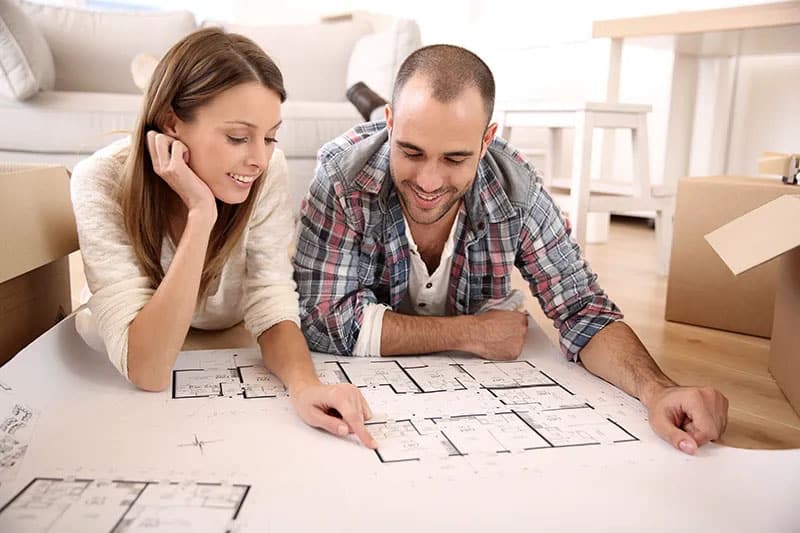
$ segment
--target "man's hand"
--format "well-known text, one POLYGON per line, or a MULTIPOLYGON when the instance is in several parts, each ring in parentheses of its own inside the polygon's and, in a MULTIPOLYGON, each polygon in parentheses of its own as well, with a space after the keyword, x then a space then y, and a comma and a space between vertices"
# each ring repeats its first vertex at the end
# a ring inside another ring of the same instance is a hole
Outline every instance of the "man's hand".
POLYGON ((502 361, 515 359, 520 355, 528 329, 528 316, 525 312, 498 310, 490 310, 474 316, 475 326, 469 333, 470 338, 466 350, 474 353, 485 359, 502 361))
POLYGON ((728 399, 718 391, 710 387, 689 387, 673 386, 662 388, 651 397, 645 405, 648 409, 650 425, 657 434, 680 450, 688 454, 694 454, 698 447, 718 438, 725 430, 727 423, 728 399))
POLYGON ((327 385, 318 383, 296 387, 290 390, 290 398, 299 416, 310 426, 316 427, 338 436, 345 436, 351 433, 356 434, 362 443, 370 449, 377 449, 377 443, 367 431, 364 422, 371 418, 372 414, 364 398, 355 386, 348 384, 327 385))

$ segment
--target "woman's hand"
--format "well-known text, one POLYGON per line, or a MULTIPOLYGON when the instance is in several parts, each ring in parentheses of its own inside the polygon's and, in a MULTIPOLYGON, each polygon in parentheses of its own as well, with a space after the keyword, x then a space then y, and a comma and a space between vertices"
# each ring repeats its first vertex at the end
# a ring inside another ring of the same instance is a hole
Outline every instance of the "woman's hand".
POLYGON ((180 141, 168 135, 151 130, 147 132, 147 145, 155 173, 160 176, 181 199, 189 212, 199 212, 210 217, 211 221, 216 221, 217 213, 215 198, 207 184, 188 166, 189 158, 188 148, 180 141))
POLYGON ((364 422, 370 419, 372 415, 366 401, 356 386, 348 384, 325 385, 318 382, 297 387, 290 390, 290 398, 298 414, 305 422, 311 426, 323 429, 335 435, 345 436, 353 432, 367 448, 377 449, 377 443, 366 429, 364 422))

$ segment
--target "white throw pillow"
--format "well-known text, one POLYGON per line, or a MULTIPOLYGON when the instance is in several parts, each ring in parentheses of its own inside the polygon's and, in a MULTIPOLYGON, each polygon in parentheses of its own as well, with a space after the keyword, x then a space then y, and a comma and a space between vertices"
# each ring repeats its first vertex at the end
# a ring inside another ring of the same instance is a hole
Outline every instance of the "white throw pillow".
POLYGON ((55 73, 53 58, 49 47, 43 35, 17 5, 8 0, 0 0, 0 96, 16 100, 24 100, 39 91, 52 89, 54 85, 55 73))
POLYGON ((346 101, 344 84, 349 60, 356 42, 371 31, 371 25, 365 21, 324 22, 313 24, 250 26, 207 21, 203 26, 220 26, 226 31, 243 35, 253 40, 274 60, 282 72, 289 99, 295 101, 326 101, 341 102, 346 101))
POLYGON ((133 59, 131 65, 131 72, 134 83, 139 89, 145 92, 148 86, 151 77, 159 61, 159 59, 153 55, 145 52, 136 55, 133 59))
POLYGON ((418 25, 413 20, 399 19, 394 21, 388 28, 362 37, 355 45, 348 64, 345 90, 359 81, 363 82, 385 99, 390 101, 395 76, 401 64, 410 53, 419 48, 421 41, 418 25))
POLYGON ((52 51, 56 71, 55 88, 60 91, 131 93, 137 94, 141 91, 135 86, 130 73, 131 62, 138 53, 147 52, 159 58, 174 44, 186 35, 197 29, 194 15, 188 11, 161 12, 157 11, 100 11, 38 4, 21 0, 15 0, 44 35, 52 51))

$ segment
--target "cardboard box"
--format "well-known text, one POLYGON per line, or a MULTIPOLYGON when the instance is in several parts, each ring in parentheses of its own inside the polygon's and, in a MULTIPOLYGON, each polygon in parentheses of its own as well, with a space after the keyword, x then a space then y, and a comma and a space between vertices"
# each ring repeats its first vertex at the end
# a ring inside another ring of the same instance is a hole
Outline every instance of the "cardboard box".
POLYGON ((706 236, 707 241, 733 273, 738 276, 753 269, 758 270, 765 267, 759 265, 769 262, 778 266, 778 273, 769 361, 769 369, 795 411, 800 415, 800 187, 794 186, 798 195, 783 196, 738 218, 706 236))
POLYGON ((64 167, 50 166, 0 164, 0 364, 4 363, 28 344, 71 312, 68 254, 78 249, 77 233, 70 200, 68 171, 64 167))
POLYGON ((665 314, 666 320, 769 338, 772 331, 775 287, 777 276, 777 265, 770 264, 734 277, 704 240, 703 236, 738 217, 787 193, 792 194, 797 188, 774 179, 722 176, 720 177, 684 178, 679 181, 674 222, 674 229, 665 314))

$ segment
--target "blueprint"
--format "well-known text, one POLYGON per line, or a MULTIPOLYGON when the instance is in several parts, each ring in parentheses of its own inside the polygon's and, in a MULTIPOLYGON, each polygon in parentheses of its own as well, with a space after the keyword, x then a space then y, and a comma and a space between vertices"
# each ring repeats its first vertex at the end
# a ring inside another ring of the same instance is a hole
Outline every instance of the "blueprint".
POLYGON ((245 485, 224 485, 217 483, 190 483, 113 480, 35 478, 0 510, 0 531, 37 532, 62 531, 92 533, 120 532, 185 533, 226 531, 238 514, 250 487, 245 485))
POLYGON ((24 459, 33 431, 33 426, 35 415, 33 408, 28 405, 18 397, 10 387, 0 383, 0 483, 14 479, 19 468, 20 462, 24 459))
POLYGON ((173 370, 171 387, 160 393, 144 393, 122 379, 104 354, 86 349, 69 318, 0 369, 0 421, 10 444, 4 448, 8 466, 0 480, 0 532, 210 531, 224 533, 303 531, 347 532, 592 530, 663 531, 795 531, 800 518, 795 496, 800 492, 800 451, 770 452, 732 449, 709 444, 692 457, 679 453, 653 433, 641 403, 559 355, 541 331, 532 327, 521 358, 510 362, 493 362, 459 354, 382 358, 353 358, 311 354, 322 382, 353 384, 365 395, 373 414, 366 426, 379 443, 377 451, 364 448, 353 435, 341 439, 309 426, 299 418, 283 385, 264 368, 259 351, 253 348, 181 352, 173 370))
MULTIPOLYGON (((374 412, 366 427, 380 444, 374 458, 382 464, 415 461, 440 461, 455 457, 482 457, 499 454, 522 454, 541 449, 592 446, 636 445, 646 427, 646 414, 637 401, 598 380, 581 377, 583 370, 568 363, 554 365, 546 370, 530 360, 495 362, 460 356, 439 355, 399 358, 347 358, 314 354, 314 363, 321 380, 326 383, 349 383, 358 387, 374 412), (609 400, 616 405, 610 410, 609 400)), ((259 351, 253 349, 184 352, 173 370, 172 399, 184 402, 223 398, 245 401, 286 402, 287 394, 281 383, 264 368, 259 351)))

